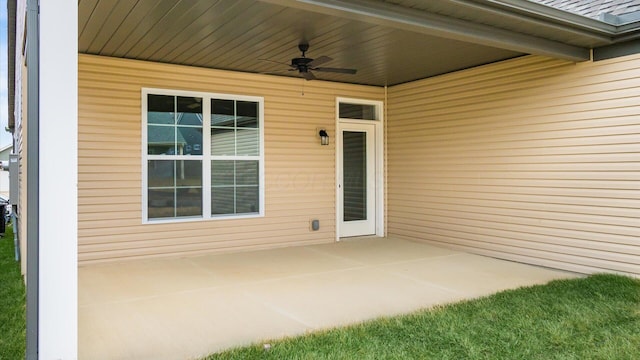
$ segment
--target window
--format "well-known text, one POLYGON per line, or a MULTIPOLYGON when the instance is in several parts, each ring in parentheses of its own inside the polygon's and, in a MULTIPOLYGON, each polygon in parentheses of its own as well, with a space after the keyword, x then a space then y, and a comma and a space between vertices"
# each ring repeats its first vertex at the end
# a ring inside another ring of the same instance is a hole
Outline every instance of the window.
POLYGON ((373 120, 377 120, 377 113, 375 105, 367 104, 354 103, 344 102, 339 102, 339 118, 350 119, 373 120))
POLYGON ((254 216, 263 214, 263 154, 262 127, 263 99, 259 98, 162 90, 144 89, 143 94, 143 121, 145 129, 143 136, 143 166, 146 177, 143 182, 143 218, 148 221, 180 219, 204 219, 226 217, 254 216))
POLYGON ((258 102, 212 99, 211 105, 211 211, 213 215, 252 213, 258 212, 259 198, 259 162, 256 158, 260 153, 258 110, 258 102))

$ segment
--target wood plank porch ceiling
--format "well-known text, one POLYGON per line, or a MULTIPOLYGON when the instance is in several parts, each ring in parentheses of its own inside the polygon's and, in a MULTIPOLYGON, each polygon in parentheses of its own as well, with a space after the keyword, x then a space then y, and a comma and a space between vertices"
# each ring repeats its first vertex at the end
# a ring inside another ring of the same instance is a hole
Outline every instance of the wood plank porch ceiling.
POLYGON ((495 29, 497 35, 512 34, 516 40, 520 38, 538 40, 586 51, 589 46, 608 44, 606 35, 593 36, 559 26, 546 24, 532 30, 530 17, 510 15, 473 8, 468 1, 389 1, 367 0, 350 2, 338 1, 306 1, 197 0, 79 0, 79 52, 84 53, 256 73, 271 73, 286 76, 298 76, 297 72, 287 72, 289 59, 300 56, 296 45, 303 40, 311 44, 307 57, 331 56, 334 60, 323 66, 359 69, 356 75, 316 73, 317 77, 325 80, 382 86, 402 83, 536 52, 534 48, 530 51, 507 43, 474 41, 474 29, 487 30, 495 29), (469 23, 468 36, 433 30, 434 17, 469 23), (358 13, 350 4, 373 8, 376 16, 358 13), (404 16, 405 22, 399 23, 395 15, 404 16), (339 3, 348 3, 346 11, 339 3))

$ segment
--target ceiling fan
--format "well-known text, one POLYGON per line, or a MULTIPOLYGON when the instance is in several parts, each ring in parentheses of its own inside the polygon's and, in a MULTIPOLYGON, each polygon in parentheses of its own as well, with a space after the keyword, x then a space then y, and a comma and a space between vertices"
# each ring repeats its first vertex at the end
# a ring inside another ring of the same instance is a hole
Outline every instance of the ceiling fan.
POLYGON ((321 67, 318 66, 333 60, 333 58, 326 56, 321 56, 315 59, 306 57, 305 54, 309 48, 309 43, 302 43, 297 46, 302 53, 301 57, 297 57, 292 59, 290 64, 286 64, 292 68, 287 71, 298 71, 301 76, 308 80, 316 79, 315 75, 310 71, 326 72, 346 74, 356 74, 357 70, 355 69, 321 67))

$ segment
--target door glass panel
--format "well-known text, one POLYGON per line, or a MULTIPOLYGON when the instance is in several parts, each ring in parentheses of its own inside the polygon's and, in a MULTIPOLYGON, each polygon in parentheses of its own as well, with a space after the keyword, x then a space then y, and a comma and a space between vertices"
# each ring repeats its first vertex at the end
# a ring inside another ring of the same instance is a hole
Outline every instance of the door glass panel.
POLYGON ((343 221, 348 221, 367 220, 367 195, 366 142, 366 132, 343 131, 343 221))

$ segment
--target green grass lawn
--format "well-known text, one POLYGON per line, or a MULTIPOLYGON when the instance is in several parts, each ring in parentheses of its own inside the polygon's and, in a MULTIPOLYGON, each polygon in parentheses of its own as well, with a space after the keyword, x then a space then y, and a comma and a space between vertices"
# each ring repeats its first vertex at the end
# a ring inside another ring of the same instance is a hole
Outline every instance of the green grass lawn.
POLYGON ((25 290, 24 285, 20 271, 20 264, 14 260, 14 249, 12 228, 8 226, 7 231, 4 237, 0 239, 0 359, 4 360, 15 359, 24 359, 25 355, 25 331, 26 333, 25 290))
MULTIPOLYGON (((584 279, 554 281, 546 285, 503 292, 486 298, 454 304, 399 317, 385 318, 349 327, 314 333, 301 337, 272 341, 270 350, 265 351, 261 344, 209 356, 210 359, 457 359, 640 359, 640 280, 614 275, 595 275, 584 279)), ((0 359, 24 359, 25 343, 25 292, 18 264, 13 258, 13 241, 10 227, 6 237, 0 239, 0 359)))
POLYGON ((611 275, 595 275, 584 279, 554 281, 546 285, 507 291, 488 297, 454 304, 399 317, 385 318, 349 327, 314 333, 305 336, 270 342, 271 348, 266 352, 261 344, 209 356, 207 359, 520 359, 640 359, 640 280, 611 275))

